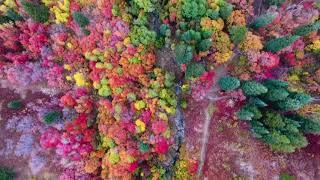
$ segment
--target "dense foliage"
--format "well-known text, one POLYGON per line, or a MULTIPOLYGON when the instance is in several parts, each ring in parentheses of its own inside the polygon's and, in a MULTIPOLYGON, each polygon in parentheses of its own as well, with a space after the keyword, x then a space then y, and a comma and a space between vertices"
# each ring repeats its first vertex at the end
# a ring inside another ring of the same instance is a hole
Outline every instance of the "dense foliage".
MULTIPOLYGON (((263 7, 255 8, 258 4, 251 0, 185 0, 177 1, 137 0, 119 1, 103 0, 65 0, 61 1, 43 0, 2 0, 0 7, 0 66, 1 84, 10 85, 17 89, 42 90, 49 94, 57 90, 60 101, 55 100, 59 107, 44 105, 38 115, 39 123, 46 127, 41 130, 40 144, 42 149, 50 149, 59 160, 54 161, 64 170, 59 179, 196 179, 204 168, 204 159, 199 160, 199 147, 186 148, 186 152, 182 155, 182 147, 189 143, 189 134, 193 130, 204 134, 208 131, 216 133, 215 129, 203 127, 202 121, 193 120, 209 113, 206 121, 211 128, 210 119, 221 133, 225 127, 232 129, 232 133, 239 133, 242 124, 235 121, 240 119, 249 124, 255 137, 266 143, 274 150, 282 152, 293 152, 309 144, 304 134, 319 134, 320 130, 319 106, 320 84, 320 72, 319 55, 320 51, 319 20, 319 3, 308 1, 299 2, 280 0, 263 1, 263 7), (184 118, 192 119, 192 128, 184 127, 184 118), (202 104, 211 104, 203 109, 202 104), (180 118, 183 113, 187 115, 180 118)), ((31 111, 30 107, 20 101, 7 102, 7 106, 13 113, 31 111)), ((227 144, 221 144, 208 149, 215 150, 227 144)), ((225 170, 229 169, 229 165, 221 162, 225 170)), ((229 137, 236 141, 243 137, 229 137)))
MULTIPOLYGON (((267 79, 262 82, 248 81, 241 82, 241 89, 244 93, 247 99, 246 103, 237 113, 237 117, 241 120, 245 120, 250 122, 252 132, 256 138, 263 140, 266 144, 267 142, 273 150, 283 152, 293 152, 297 149, 307 146, 308 143, 304 133, 320 134, 320 123, 297 114, 296 111, 300 109, 312 101, 312 99, 308 94, 292 92, 288 89, 288 83, 279 80, 267 79)), ((233 77, 224 77, 219 80, 220 89, 225 90, 232 90, 238 87, 240 84, 236 86, 237 79, 233 77)))

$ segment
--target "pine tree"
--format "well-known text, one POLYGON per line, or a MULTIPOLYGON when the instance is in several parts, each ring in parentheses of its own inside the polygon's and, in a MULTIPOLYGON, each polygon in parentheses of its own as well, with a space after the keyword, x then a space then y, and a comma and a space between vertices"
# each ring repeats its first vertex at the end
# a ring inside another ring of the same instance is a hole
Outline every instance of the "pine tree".
POLYGON ((84 28, 88 25, 89 25, 90 22, 89 19, 80 12, 73 12, 72 16, 73 16, 74 21, 82 28, 84 28))
POLYGON ((301 36, 305 36, 314 31, 316 31, 320 29, 320 21, 317 21, 314 23, 302 26, 300 26, 295 29, 294 28, 293 34, 296 35, 301 36))
POLYGON ((263 84, 264 85, 269 88, 269 87, 272 88, 286 88, 288 87, 288 83, 287 82, 275 79, 268 79, 264 81, 263 84))
POLYGON ((301 127, 301 130, 305 133, 316 134, 320 134, 320 122, 315 120, 303 117, 299 115, 291 115, 290 118, 300 123, 301 127))
POLYGON ((226 91, 230 91, 238 88, 239 86, 240 88, 240 82, 237 78, 231 77, 223 77, 219 79, 218 84, 222 90, 226 91))
POLYGON ((265 44, 265 48, 267 51, 271 51, 271 52, 275 53, 289 46, 295 41, 299 38, 299 36, 293 35, 294 36, 289 35, 288 36, 280 37, 282 38, 273 39, 269 41, 265 44))
POLYGON ((280 114, 273 111, 268 111, 266 112, 265 112, 263 116, 262 121, 267 127, 271 128, 275 128, 279 129, 284 128, 286 124, 283 121, 283 119, 281 115, 280 114))
POLYGON ((264 14, 256 18, 250 25, 250 27, 251 27, 255 29, 259 29, 258 28, 264 27, 273 22, 273 20, 277 17, 278 13, 268 13, 264 14))
POLYGON ((309 95, 305 93, 296 93, 293 95, 293 99, 294 99, 298 100, 301 104, 303 106, 311 102, 312 101, 312 97, 309 95))
POLYGON ((38 4, 26 1, 22 1, 22 6, 25 11, 35 22, 44 23, 48 21, 49 19, 50 14, 49 12, 49 8, 48 8, 42 4, 38 4))
POLYGON ((278 101, 277 104, 280 109, 286 111, 292 111, 300 109, 302 106, 301 102, 299 100, 288 97, 288 98, 285 99, 281 101, 278 101))
POLYGON ((244 82, 242 86, 241 87, 241 88, 245 94, 245 95, 250 96, 255 96, 260 95, 266 93, 267 93, 268 89, 260 83, 259 82, 251 81, 248 81, 244 82))
POLYGON ((240 111, 239 110, 236 114, 238 119, 241 120, 245 120, 249 121, 253 119, 254 115, 252 112, 247 109, 243 108, 241 108, 240 111))
POLYGON ((280 88, 268 88, 268 92, 266 93, 264 97, 268 100, 273 102, 282 100, 286 99, 289 95, 289 94, 286 89, 280 88))

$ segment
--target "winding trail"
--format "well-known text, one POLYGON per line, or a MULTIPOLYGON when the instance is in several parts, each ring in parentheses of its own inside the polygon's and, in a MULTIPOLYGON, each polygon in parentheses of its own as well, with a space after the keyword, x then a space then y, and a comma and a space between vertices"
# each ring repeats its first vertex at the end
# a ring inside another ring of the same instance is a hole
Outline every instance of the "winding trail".
MULTIPOLYGON (((205 111, 205 117, 203 129, 202 128, 203 132, 201 142, 200 154, 198 170, 197 171, 197 180, 200 180, 201 177, 203 172, 203 167, 205 163, 206 158, 206 154, 207 146, 210 134, 210 127, 212 119, 214 119, 213 114, 214 116, 214 108, 215 102, 218 100, 207 98, 210 102, 206 110, 205 111)), ((219 79, 227 74, 226 65, 222 65, 215 70, 215 81, 216 83, 219 79)), ((214 86, 211 91, 210 96, 217 96, 218 87, 216 86, 214 86)), ((234 60, 235 57, 233 57, 233 58, 230 62, 234 60)))

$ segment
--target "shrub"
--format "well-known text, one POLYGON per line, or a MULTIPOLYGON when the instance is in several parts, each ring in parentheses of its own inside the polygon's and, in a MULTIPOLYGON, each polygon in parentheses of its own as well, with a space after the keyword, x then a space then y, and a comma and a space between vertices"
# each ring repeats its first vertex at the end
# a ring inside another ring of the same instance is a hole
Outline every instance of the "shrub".
POLYGON ((44 23, 48 21, 50 15, 49 10, 50 9, 41 4, 31 3, 33 2, 22 1, 22 6, 25 11, 35 22, 44 23))
POLYGON ((269 41, 265 44, 265 48, 267 51, 271 51, 271 52, 275 53, 289 46, 300 37, 296 35, 287 35, 289 36, 280 37, 282 38, 273 39, 269 41))
POLYGON ((267 13, 265 14, 264 14, 254 19, 254 21, 250 24, 250 28, 251 27, 255 29, 259 29, 258 28, 264 27, 273 22, 273 20, 277 17, 278 13, 267 13))
POLYGON ((19 109, 23 106, 21 101, 17 100, 12 100, 14 101, 10 101, 7 105, 7 107, 11 109, 16 109, 14 110, 19 109))

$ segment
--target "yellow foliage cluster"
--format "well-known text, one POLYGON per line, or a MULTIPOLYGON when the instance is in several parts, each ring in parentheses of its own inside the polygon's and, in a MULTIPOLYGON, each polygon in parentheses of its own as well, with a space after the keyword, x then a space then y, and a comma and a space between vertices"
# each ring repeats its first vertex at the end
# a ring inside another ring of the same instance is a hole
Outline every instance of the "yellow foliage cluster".
POLYGON ((17 8, 17 6, 15 0, 3 0, 5 1, 1 4, 3 5, 0 5, 0 11, 5 14, 6 13, 8 9, 13 9, 17 8))
POLYGON ((220 18, 216 20, 212 20, 208 17, 204 17, 202 18, 201 19, 201 20, 200 24, 203 30, 204 29, 216 31, 221 31, 224 27, 224 21, 220 18))
POLYGON ((253 34, 253 33, 249 31, 246 36, 245 40, 240 45, 239 43, 239 48, 245 51, 251 50, 254 51, 258 51, 262 49, 263 47, 263 45, 261 41, 261 37, 258 36, 253 34))
POLYGON ((306 50, 313 52, 318 52, 319 54, 320 50, 320 39, 319 39, 315 41, 311 44, 306 47, 306 50))
POLYGON ((233 56, 233 52, 231 48, 231 42, 229 37, 227 33, 220 31, 213 34, 213 41, 214 41, 213 45, 216 50, 215 54, 214 55, 214 60, 219 64, 223 63, 227 61, 233 56))
POLYGON ((236 10, 232 12, 231 15, 228 20, 229 25, 241 25, 245 26, 246 24, 246 17, 244 12, 240 10, 236 10))

